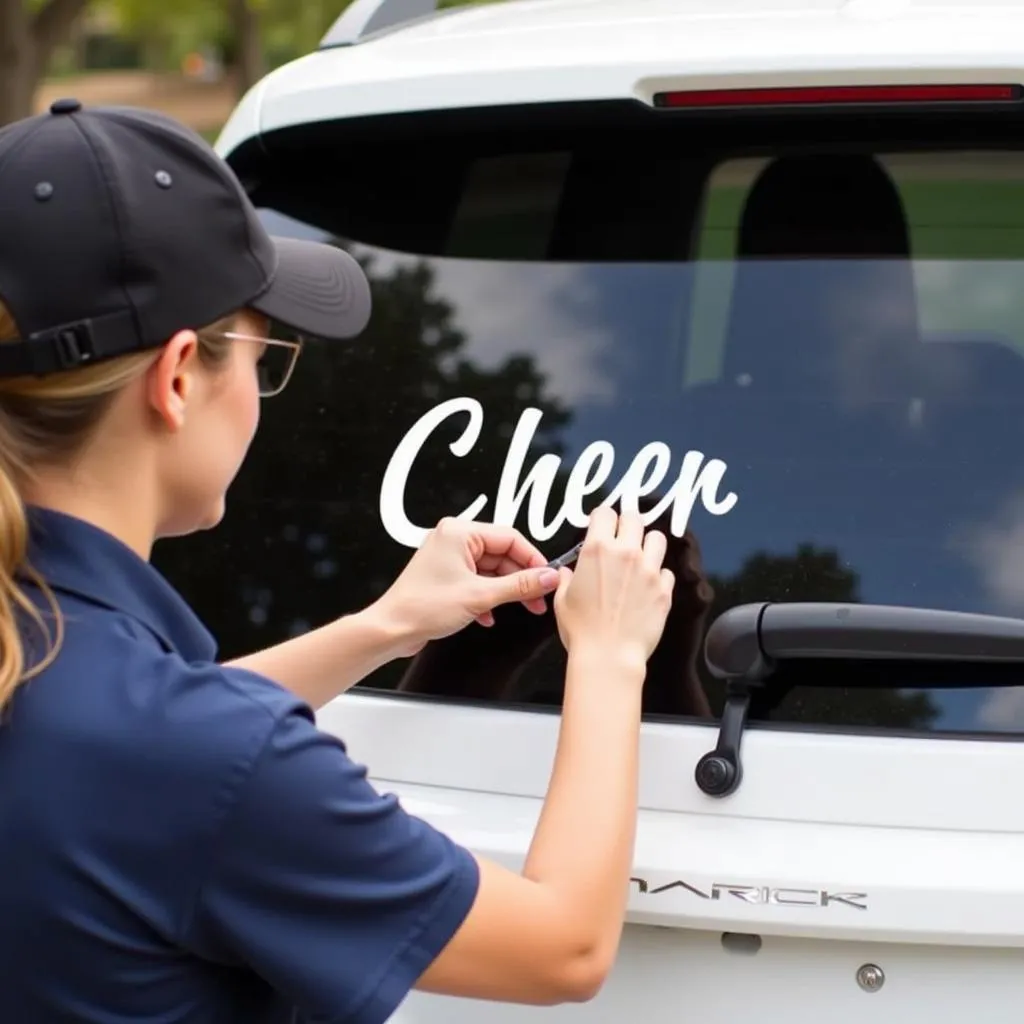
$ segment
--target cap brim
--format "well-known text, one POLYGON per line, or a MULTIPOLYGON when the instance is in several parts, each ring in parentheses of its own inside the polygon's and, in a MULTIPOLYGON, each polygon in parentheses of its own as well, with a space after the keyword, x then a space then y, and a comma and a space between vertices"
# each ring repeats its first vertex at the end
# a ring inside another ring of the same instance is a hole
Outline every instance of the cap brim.
POLYGON ((370 318, 372 303, 369 283, 359 263, 344 250, 328 244, 287 238, 273 238, 278 256, 278 266, 270 287, 249 305, 258 312, 291 328, 301 334, 327 340, 343 340, 355 337, 365 329, 370 318))

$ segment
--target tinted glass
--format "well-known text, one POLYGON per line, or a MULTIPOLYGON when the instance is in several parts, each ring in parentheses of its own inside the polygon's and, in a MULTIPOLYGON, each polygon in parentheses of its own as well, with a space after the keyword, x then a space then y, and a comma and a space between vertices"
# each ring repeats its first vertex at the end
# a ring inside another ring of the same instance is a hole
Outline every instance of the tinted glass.
MULTIPOLYGON (((263 427, 217 531, 158 550, 157 561, 217 632, 227 657, 292 636, 370 602, 387 588, 426 528, 448 513, 515 522, 553 557, 577 541, 588 509, 608 496, 637 504, 670 535, 669 561, 678 579, 673 611, 644 692, 647 714, 706 717, 720 711, 722 694, 697 657, 706 626, 728 606, 760 600, 863 601, 1014 614, 1024 610, 1024 153, 863 143, 838 156, 786 148, 638 151, 634 144, 502 146, 491 137, 479 146, 410 155, 396 148, 352 171, 301 151, 254 192, 273 231, 343 243, 364 261, 375 288, 375 314, 366 335, 352 346, 307 345, 287 391, 265 404, 263 427)), ((552 622, 508 607, 493 630, 474 628, 368 680, 366 686, 454 698, 558 706, 564 659, 552 622)), ((759 702, 753 714, 782 723, 943 731, 1014 731, 1024 726, 1024 689, 969 688, 957 690, 798 688, 759 702)))

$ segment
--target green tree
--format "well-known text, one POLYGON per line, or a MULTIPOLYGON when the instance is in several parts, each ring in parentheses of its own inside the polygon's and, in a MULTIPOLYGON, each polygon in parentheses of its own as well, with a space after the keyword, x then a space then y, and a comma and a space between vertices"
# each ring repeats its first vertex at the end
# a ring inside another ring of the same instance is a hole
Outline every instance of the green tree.
POLYGON ((145 47, 148 67, 175 66, 187 52, 213 47, 231 70, 239 95, 245 92, 271 68, 314 50, 329 26, 352 0, 307 0, 297 5, 287 0, 222 0, 212 3, 204 0, 113 0, 122 32, 145 47))
POLYGON ((144 65, 153 70, 176 67, 184 54, 207 45, 221 33, 224 17, 223 5, 206 3, 199 0, 112 0, 116 16, 116 24, 120 34, 142 45, 144 65))
MULTIPOLYGON (((150 68, 176 67, 187 52, 212 48, 219 51, 234 74, 240 92, 244 92, 265 74, 264 24, 268 11, 275 2, 283 8, 279 0, 223 0, 219 3, 197 0, 115 0, 120 32, 142 44, 147 55, 146 64, 150 68)), ((305 5, 293 12, 293 19, 301 23, 304 16, 305 5)))
MULTIPOLYGON (((204 0, 114 0, 123 30, 173 63, 185 52, 212 44, 221 51, 226 63, 232 70, 239 93, 243 93, 260 79, 267 70, 313 51, 329 27, 352 0, 307 0, 297 5, 290 0, 222 0, 219 4, 204 0)), ((440 8, 464 5, 466 0, 441 0, 440 8)), ((495 2, 491 0, 468 0, 468 2, 495 2)))
POLYGON ((37 88, 46 73, 56 49, 67 41, 74 25, 88 4, 90 0, 0 0, 0 126, 31 114, 37 88))

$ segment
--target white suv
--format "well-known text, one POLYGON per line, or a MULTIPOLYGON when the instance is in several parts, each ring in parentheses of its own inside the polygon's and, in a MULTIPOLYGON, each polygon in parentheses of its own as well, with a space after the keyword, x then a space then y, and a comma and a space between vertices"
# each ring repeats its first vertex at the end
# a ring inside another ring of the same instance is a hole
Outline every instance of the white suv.
MULTIPOLYGON (((338 241, 366 261, 377 303, 368 333, 353 347, 311 347, 288 391, 272 403, 223 528, 157 561, 223 639, 225 657, 279 640, 372 601, 442 514, 514 521, 553 557, 572 546, 595 502, 634 502, 670 532, 678 582, 671 619, 646 683, 639 823, 628 922, 616 968, 595 1001, 542 1011, 412 994, 396 1014, 403 1024, 513 1023, 538 1018, 604 1022, 1016 1024, 1024 1010, 1024 643, 1024 477, 1024 2, 1009 0, 531 0, 432 12, 433 3, 358 0, 314 53, 269 75, 242 102, 218 142, 275 231, 338 241)), ((320 715, 385 789, 468 847, 513 866, 523 862, 552 765, 565 660, 551 619, 506 608, 494 630, 472 629, 378 675, 320 715)))

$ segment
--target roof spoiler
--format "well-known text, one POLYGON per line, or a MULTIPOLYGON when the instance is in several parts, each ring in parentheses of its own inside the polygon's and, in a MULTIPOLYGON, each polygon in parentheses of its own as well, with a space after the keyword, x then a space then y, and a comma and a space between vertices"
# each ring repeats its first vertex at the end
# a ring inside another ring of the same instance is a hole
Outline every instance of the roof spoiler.
POLYGON ((357 44, 370 35, 386 29, 394 29, 406 23, 433 15, 438 9, 438 0, 353 0, 329 29, 320 42, 319 50, 357 44))

